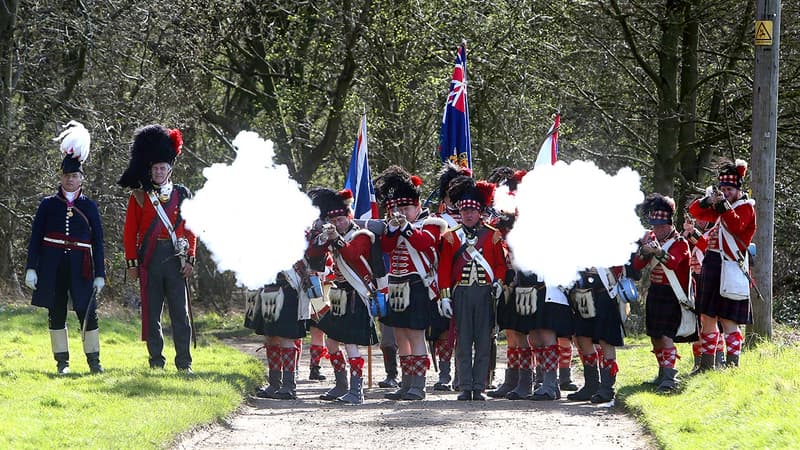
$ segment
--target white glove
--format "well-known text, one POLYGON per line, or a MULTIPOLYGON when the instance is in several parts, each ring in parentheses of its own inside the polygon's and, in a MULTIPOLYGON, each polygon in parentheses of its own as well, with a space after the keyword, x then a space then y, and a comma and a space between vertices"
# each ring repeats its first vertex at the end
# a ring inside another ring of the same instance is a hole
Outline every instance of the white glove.
POLYGON ((99 295, 105 285, 105 281, 103 277, 96 277, 93 282, 93 286, 95 290, 97 295, 99 295))
POLYGON ((504 292, 502 283, 498 281, 493 282, 494 295, 495 299, 500 299, 504 292))
POLYGON ((444 298, 439 299, 437 303, 438 311, 440 315, 444 317, 449 319, 453 317, 453 311, 450 299, 446 297, 442 297, 444 298))
POLYGON ((38 280, 38 278, 37 273, 35 269, 28 269, 26 272, 25 278, 25 282, 26 286, 35 291, 38 280))

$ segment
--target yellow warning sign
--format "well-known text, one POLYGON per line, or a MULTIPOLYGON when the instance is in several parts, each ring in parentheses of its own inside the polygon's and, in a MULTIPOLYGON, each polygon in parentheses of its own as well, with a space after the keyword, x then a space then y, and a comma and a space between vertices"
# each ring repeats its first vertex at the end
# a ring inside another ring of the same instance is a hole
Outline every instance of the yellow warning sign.
POLYGON ((760 46, 769 46, 773 45, 773 21, 756 21, 755 30, 755 45, 760 46))

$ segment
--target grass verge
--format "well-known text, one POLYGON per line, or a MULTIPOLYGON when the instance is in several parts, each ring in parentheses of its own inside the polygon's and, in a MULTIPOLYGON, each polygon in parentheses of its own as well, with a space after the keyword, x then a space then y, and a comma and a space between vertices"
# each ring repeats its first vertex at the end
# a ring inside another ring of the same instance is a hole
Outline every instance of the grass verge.
POLYGON ((621 370, 618 376, 618 399, 655 437, 659 446, 666 449, 706 448, 725 449, 761 449, 796 448, 800 438, 800 379, 797 375, 800 347, 797 343, 764 343, 742 353, 740 367, 705 373, 691 378, 687 376, 694 364, 690 344, 677 344, 682 358, 678 363, 679 374, 682 378, 681 392, 670 395, 656 395, 653 388, 642 386, 642 382, 653 378, 657 372, 656 359, 650 351, 649 338, 638 337, 626 340, 629 345, 617 353, 621 370))
POLYGON ((4 412, 0 425, 0 448, 102 448, 135 449, 162 448, 168 445, 181 433, 195 426, 215 421, 228 415, 238 407, 244 395, 263 379, 264 369, 261 362, 222 344, 212 337, 200 337, 193 355, 194 375, 181 375, 170 363, 175 353, 168 337, 164 346, 169 368, 159 371, 148 369, 146 345, 139 340, 141 323, 104 318, 100 320, 101 360, 106 373, 90 376, 81 345, 80 332, 75 315, 70 312, 69 325, 71 374, 58 377, 50 347, 46 310, 40 308, 0 305, 0 410, 4 412))

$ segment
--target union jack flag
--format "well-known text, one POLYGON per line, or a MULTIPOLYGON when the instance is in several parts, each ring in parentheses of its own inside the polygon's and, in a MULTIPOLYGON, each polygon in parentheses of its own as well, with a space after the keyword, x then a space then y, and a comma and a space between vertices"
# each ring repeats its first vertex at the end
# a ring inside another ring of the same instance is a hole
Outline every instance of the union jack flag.
POLYGON ((466 40, 457 49, 456 60, 449 92, 445 106, 440 134, 439 153, 442 162, 451 161, 463 167, 472 168, 471 145, 469 126, 469 114, 467 88, 466 40))

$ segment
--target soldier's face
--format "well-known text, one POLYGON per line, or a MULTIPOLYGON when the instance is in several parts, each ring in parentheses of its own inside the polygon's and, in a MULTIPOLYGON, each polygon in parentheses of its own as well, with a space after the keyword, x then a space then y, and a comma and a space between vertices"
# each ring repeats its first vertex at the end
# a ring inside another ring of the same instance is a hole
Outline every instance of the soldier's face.
POLYGON ((398 211, 405 216, 408 222, 415 222, 420 210, 420 205, 407 205, 398 207, 398 211))
POLYGON ((477 225, 481 218, 481 214, 478 209, 469 207, 460 209, 462 224, 467 227, 473 227, 477 225))
POLYGON ((151 178, 154 184, 159 185, 165 184, 168 180, 172 169, 169 163, 163 162, 152 164, 151 171, 151 178))
POLYGON ((727 201, 733 203, 741 197, 741 191, 733 186, 721 186, 720 189, 724 195, 727 201))
POLYGON ((336 216, 328 219, 329 223, 333 224, 336 228, 338 233, 342 234, 346 233, 349 228, 350 224, 350 220, 349 220, 348 216, 336 216))
POLYGON ((79 172, 70 173, 62 174, 60 181, 62 188, 67 192, 73 192, 77 191, 80 187, 82 183, 83 179, 83 173, 79 172))

